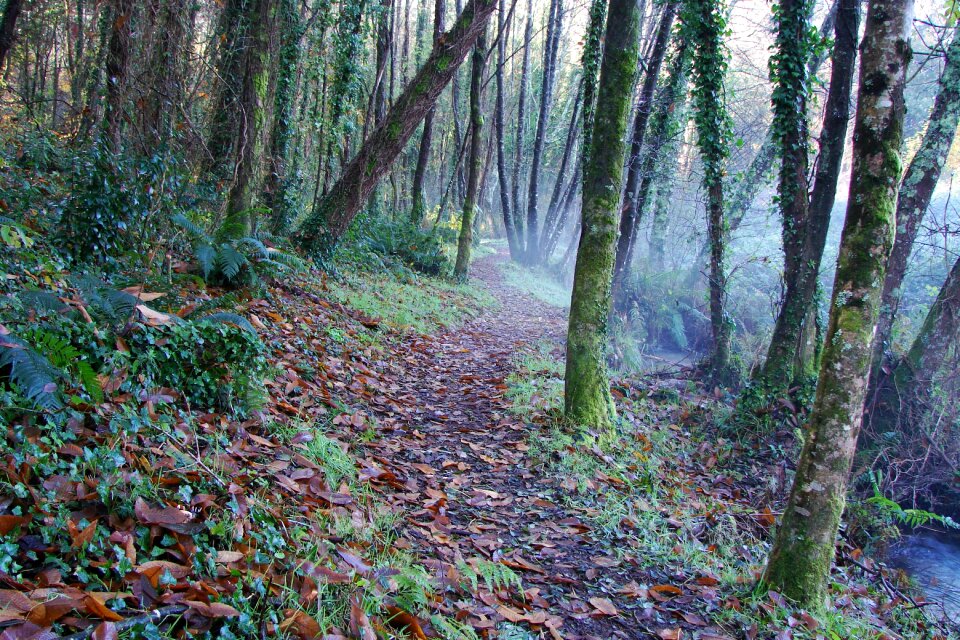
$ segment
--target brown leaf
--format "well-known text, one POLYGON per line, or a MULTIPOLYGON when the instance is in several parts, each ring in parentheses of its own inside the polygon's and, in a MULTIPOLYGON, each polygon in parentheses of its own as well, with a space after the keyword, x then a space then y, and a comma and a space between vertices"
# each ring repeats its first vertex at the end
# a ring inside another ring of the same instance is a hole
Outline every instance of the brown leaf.
POLYGON ((190 521, 194 517, 190 513, 174 507, 158 508, 151 507, 141 498, 137 498, 134 507, 134 511, 139 520, 145 524, 172 525, 184 524, 190 521))
POLYGON ((397 607, 386 604, 385 608, 389 615, 387 622, 390 626, 401 630, 405 630, 407 634, 411 636, 416 640, 428 640, 421 626, 419 621, 416 617, 397 607))
POLYGON ((28 516, 0 515, 0 536, 6 535, 18 527, 22 527, 28 523, 30 519, 28 516))
POLYGON ((619 612, 613 603, 608 598, 594 597, 589 599, 589 601, 601 614, 609 616, 618 616, 619 612))
POLYGON ((86 595, 83 602, 87 610, 90 614, 107 621, 118 621, 124 618, 112 610, 99 600, 91 595, 86 595))
POLYGON ((239 611, 233 607, 224 603, 219 602, 207 603, 200 601, 188 600, 184 602, 191 610, 205 617, 213 618, 236 617, 240 615, 239 611))
POLYGON ((355 595, 351 597, 350 630, 353 635, 363 640, 377 640, 376 634, 367 615, 359 603, 359 598, 355 595))
POLYGON ((319 583, 334 584, 343 584, 352 582, 353 578, 349 575, 336 572, 323 566, 319 566, 305 560, 301 565, 301 570, 319 583))
POLYGON ((319 624, 315 619, 305 612, 292 610, 287 610, 287 616, 279 625, 279 630, 285 633, 291 632, 303 640, 313 640, 322 636, 322 630, 319 624))
POLYGON ((657 632, 658 637, 662 640, 680 640, 681 636, 681 628, 666 628, 657 632))
POLYGON ((118 636, 116 625, 112 622, 104 622, 96 627, 91 636, 91 640, 117 640, 118 636))
POLYGON ((372 567, 365 562, 359 557, 342 548, 337 548, 338 553, 358 574, 363 575, 369 574, 372 570, 372 567))

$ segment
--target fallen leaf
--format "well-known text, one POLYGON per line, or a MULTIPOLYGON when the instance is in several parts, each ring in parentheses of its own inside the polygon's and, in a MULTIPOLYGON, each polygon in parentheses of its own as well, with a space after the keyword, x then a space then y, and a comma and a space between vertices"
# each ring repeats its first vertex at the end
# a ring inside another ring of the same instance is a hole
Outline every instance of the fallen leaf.
POLYGON ((589 601, 601 614, 609 616, 618 616, 619 612, 613 603, 608 598, 594 597, 589 599, 589 601))

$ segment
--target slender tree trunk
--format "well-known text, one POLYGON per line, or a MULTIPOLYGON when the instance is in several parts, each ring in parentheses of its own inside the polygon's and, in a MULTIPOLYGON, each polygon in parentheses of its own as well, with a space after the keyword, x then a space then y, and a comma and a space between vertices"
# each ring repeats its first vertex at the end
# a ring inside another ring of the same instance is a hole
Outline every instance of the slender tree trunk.
POLYGON ((482 152, 482 127, 483 123, 482 102, 483 80, 486 50, 486 34, 481 33, 474 50, 472 64, 470 101, 471 137, 470 153, 468 163, 468 179, 458 241, 458 249, 453 276, 460 281, 467 281, 473 237, 474 220, 480 182, 480 175, 483 171, 482 152))
POLYGON ((940 78, 939 89, 922 142, 907 170, 901 185, 897 211, 897 231, 884 283, 881 304, 881 310, 872 360, 872 383, 878 382, 884 352, 887 348, 902 294, 901 288, 914 242, 940 176, 960 121, 960 38, 955 35, 946 53, 946 63, 940 78))
POLYGON ((530 72, 530 52, 533 35, 533 0, 528 0, 527 7, 527 18, 522 47, 522 60, 517 112, 517 125, 515 139, 515 154, 512 175, 512 195, 511 199, 514 206, 514 225, 519 247, 522 254, 524 249, 524 218, 521 212, 521 172, 524 162, 525 133, 526 129, 526 109, 528 88, 530 72))
POLYGON ((813 46, 807 37, 812 6, 807 0, 786 0, 780 4, 777 61, 773 71, 777 85, 772 99, 776 113, 774 126, 781 159, 779 198, 782 220, 786 292, 780 308, 764 365, 758 372, 757 379, 769 394, 781 395, 803 372, 795 369, 810 308, 814 301, 820 264, 826 239, 845 138, 855 58, 858 23, 856 0, 838 0, 840 17, 836 23, 833 68, 821 141, 826 145, 822 150, 818 176, 821 180, 818 209, 813 213, 808 193, 807 176, 808 171, 806 110, 807 78, 804 72, 808 66, 802 55, 813 46))
MULTIPOLYGON (((422 223, 426 210, 425 187, 426 172, 428 168, 433 135, 433 128, 436 109, 432 107, 425 117, 412 188, 413 203, 411 210, 411 222, 417 227, 422 223)), ((444 28, 445 0, 435 0, 434 17, 433 44, 435 48, 444 28)))
POLYGON ((606 45, 602 61, 597 94, 597 106, 589 161, 584 167, 582 225, 573 285, 567 340, 565 386, 565 414, 572 422, 600 430, 611 429, 616 412, 610 391, 605 359, 607 344, 607 322, 611 304, 610 289, 615 250, 628 118, 637 67, 641 13, 638 0, 611 0, 606 30, 606 45))
POLYGON ((644 167, 643 151, 648 122, 653 106, 654 97, 661 67, 667 51, 677 6, 677 2, 669 2, 664 8, 651 53, 647 61, 644 80, 637 103, 624 195, 626 201, 623 214, 620 221, 620 232, 618 240, 613 279, 613 294, 615 303, 628 265, 629 246, 635 242, 636 231, 643 205, 638 200, 638 189, 644 167))
MULTIPOLYGON (((544 254, 549 257, 553 254, 559 242, 562 233, 566 227, 577 191, 582 182, 582 155, 578 154, 569 180, 557 207, 558 219, 550 234, 544 254)), ((560 264, 560 268, 567 262, 569 257, 565 255, 560 264)))
POLYGON ((562 0, 551 0, 544 50, 543 74, 541 86, 541 96, 533 152, 530 165, 530 172, 526 218, 526 261, 530 264, 534 264, 538 261, 539 253, 538 210, 539 184, 544 146, 546 142, 546 133, 552 108, 556 58, 558 49, 561 24, 562 0))
POLYGON ((511 198, 505 147, 505 133, 504 129, 505 113, 505 100, 504 67, 506 63, 506 48, 509 25, 506 19, 506 0, 499 0, 498 22, 497 65, 495 76, 497 94, 496 98, 494 119, 497 153, 497 165, 501 213, 510 253, 512 259, 519 260, 521 252, 514 222, 513 205, 511 198))
POLYGON ((879 299, 887 258, 892 242, 900 165, 899 158, 904 110, 903 90, 910 49, 908 38, 912 15, 911 0, 871 0, 866 20, 855 125, 851 187, 833 292, 829 325, 813 411, 810 417, 792 491, 763 578, 765 583, 807 609, 822 610, 826 603, 829 575, 846 494, 848 477, 860 426, 870 364, 871 343, 879 309, 879 299))
POLYGON ((23 7, 24 0, 8 0, 0 24, 0 68, 3 68, 10 51, 15 41, 16 35, 16 24, 23 7))
POLYGON ((256 228, 257 222, 253 207, 254 195, 261 184, 264 152, 271 111, 270 81, 270 31, 275 14, 275 0, 251 0, 249 20, 250 29, 244 44, 245 48, 242 54, 244 70, 238 106, 240 110, 235 155, 233 178, 227 197, 226 216, 219 232, 220 237, 230 238, 248 235, 256 228))
POLYGON ((346 230, 381 177, 385 174, 454 74, 485 28, 486 24, 496 7, 496 0, 470 0, 451 30, 445 33, 422 68, 392 105, 385 119, 362 145, 337 182, 331 188, 314 213, 308 217, 300 228, 301 241, 308 246, 319 249, 325 242, 336 243, 346 230))
POLYGON ((707 221, 710 251, 709 280, 710 319, 713 341, 709 362, 713 379, 719 384, 729 384, 733 378, 730 358, 731 326, 725 311, 726 285, 725 261, 726 245, 726 232, 724 222, 723 178, 728 154, 729 119, 723 99, 723 86, 727 65, 727 53, 722 39, 726 28, 722 6, 714 0, 690 0, 684 7, 682 32, 692 48, 693 101, 697 131, 697 140, 704 169, 703 185, 707 193, 707 221))
POLYGON ((134 6, 133 0, 111 0, 112 20, 106 63, 107 88, 106 93, 104 125, 104 133, 109 146, 114 153, 120 152, 121 132, 126 102, 130 69, 131 37, 134 6))
POLYGON ((293 201, 295 196, 288 159, 295 130, 294 115, 294 106, 298 85, 297 70, 300 65, 303 27, 296 0, 277 0, 279 42, 276 65, 276 83, 268 174, 263 193, 263 202, 271 211, 270 228, 272 233, 279 235, 287 231, 297 208, 293 201))
MULTIPOLYGON (((565 189, 567 168, 574 153, 574 149, 580 128, 580 108, 582 92, 578 91, 572 111, 565 144, 558 169, 538 245, 539 263, 546 263, 550 257, 549 249, 550 239, 558 225, 563 223, 560 219, 560 205, 565 189)), ((574 178, 578 178, 575 173, 574 178)))

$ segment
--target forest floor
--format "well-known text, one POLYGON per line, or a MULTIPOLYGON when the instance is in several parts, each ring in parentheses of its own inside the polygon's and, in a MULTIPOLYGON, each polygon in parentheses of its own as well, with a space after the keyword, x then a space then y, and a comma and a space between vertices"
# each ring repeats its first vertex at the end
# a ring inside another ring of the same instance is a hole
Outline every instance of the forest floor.
MULTIPOLYGON (((946 638, 904 599, 879 567, 849 543, 841 544, 829 612, 817 619, 755 586, 785 488, 787 455, 729 435, 720 427, 730 410, 727 396, 677 372, 616 378, 613 389, 620 417, 615 433, 596 433, 567 425, 562 418, 564 310, 532 280, 518 287, 501 253, 478 258, 471 267, 473 283, 466 287, 383 268, 304 274, 280 280, 254 297, 233 297, 231 310, 244 316, 266 346, 266 395, 252 412, 191 408, 177 388, 129 392, 129 373, 121 367, 104 377, 104 402, 77 405, 70 421, 10 424, 0 461, 11 495, 0 500, 0 630, 2 638, 247 638, 472 640, 495 637, 509 640, 726 639, 946 638)), ((155 294, 143 320, 165 323, 215 295, 187 279, 155 294)))

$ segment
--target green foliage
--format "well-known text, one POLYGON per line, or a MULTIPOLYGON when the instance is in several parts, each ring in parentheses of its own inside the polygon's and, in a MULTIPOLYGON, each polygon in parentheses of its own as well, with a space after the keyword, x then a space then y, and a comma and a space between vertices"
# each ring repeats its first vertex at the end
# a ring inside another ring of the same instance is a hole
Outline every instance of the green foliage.
POLYGON ((368 224, 357 239, 354 250, 379 257, 385 267, 396 272, 406 269, 432 276, 448 275, 452 270, 452 266, 444 246, 443 238, 432 231, 424 231, 406 221, 395 222, 382 219, 368 224))
POLYGON ((90 262, 117 266, 122 256, 131 253, 142 260, 149 255, 149 246, 155 242, 162 225, 179 209, 179 199, 186 181, 182 168, 176 159, 160 153, 144 158, 112 154, 101 147, 95 146, 72 159, 63 200, 57 206, 59 215, 56 223, 55 241, 74 262, 90 262))
POLYGON ((898 503, 884 496, 880 486, 883 481, 883 472, 878 470, 869 472, 874 495, 866 501, 879 509, 881 513, 912 528, 923 526, 931 523, 935 523, 950 529, 960 529, 960 523, 947 516, 916 508, 904 508, 898 503))
POLYGON ((481 580, 488 591, 495 591, 502 589, 514 589, 523 598, 524 590, 522 580, 518 574, 505 564, 491 561, 481 558, 475 558, 466 562, 462 561, 457 564, 457 569, 470 586, 473 593, 477 591, 481 580))
POLYGON ((233 314, 220 313, 203 317, 191 322, 184 322, 162 327, 139 327, 131 335, 129 341, 132 354, 131 366, 134 373, 143 374, 147 388, 160 387, 171 388, 183 394, 192 406, 201 409, 233 409, 242 413, 248 411, 259 403, 262 392, 262 379, 268 370, 264 346, 245 319, 233 314))
POLYGON ((303 271, 307 269, 306 263, 298 257, 265 244, 266 237, 257 237, 249 236, 218 241, 210 235, 198 224, 182 213, 178 213, 173 216, 173 221, 187 233, 193 246, 194 256, 198 263, 204 279, 211 283, 232 286, 247 286, 260 285, 264 277, 273 277, 288 270, 303 271))

